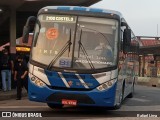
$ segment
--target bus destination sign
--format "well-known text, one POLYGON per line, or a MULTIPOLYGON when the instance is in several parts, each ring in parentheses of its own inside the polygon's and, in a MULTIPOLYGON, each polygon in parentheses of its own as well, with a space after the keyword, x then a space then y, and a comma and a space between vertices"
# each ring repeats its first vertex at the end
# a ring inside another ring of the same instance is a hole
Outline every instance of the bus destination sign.
POLYGON ((43 21, 52 22, 66 22, 75 23, 76 21, 76 17, 70 16, 63 16, 57 15, 59 16, 55 15, 56 16, 50 15, 44 15, 43 17, 43 21))

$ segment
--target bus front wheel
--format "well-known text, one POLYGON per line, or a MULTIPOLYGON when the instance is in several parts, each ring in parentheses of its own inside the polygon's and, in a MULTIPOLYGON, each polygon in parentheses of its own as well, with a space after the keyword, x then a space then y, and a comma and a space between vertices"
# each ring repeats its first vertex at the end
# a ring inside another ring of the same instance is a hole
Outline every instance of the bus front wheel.
POLYGON ((47 103, 48 106, 53 109, 58 109, 56 108, 60 109, 64 107, 63 106, 62 104, 59 104, 47 103))
POLYGON ((123 102, 124 96, 124 88, 125 90, 124 86, 125 88, 125 83, 123 83, 122 91, 121 92, 119 104, 118 102, 113 108, 113 110, 120 109, 121 106, 123 102))
POLYGON ((133 98, 134 91, 135 79, 134 81, 131 89, 131 93, 126 97, 130 98, 133 98))

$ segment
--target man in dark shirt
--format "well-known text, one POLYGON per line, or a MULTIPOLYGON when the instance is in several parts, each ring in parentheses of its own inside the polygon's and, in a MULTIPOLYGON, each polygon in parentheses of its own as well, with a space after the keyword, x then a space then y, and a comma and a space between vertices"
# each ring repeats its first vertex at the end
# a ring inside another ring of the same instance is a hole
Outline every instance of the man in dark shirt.
POLYGON ((17 100, 21 100, 22 87, 24 86, 28 93, 28 77, 27 73, 28 75, 28 70, 26 62, 23 57, 19 55, 17 58, 16 62, 15 63, 15 70, 14 79, 17 83, 17 100))

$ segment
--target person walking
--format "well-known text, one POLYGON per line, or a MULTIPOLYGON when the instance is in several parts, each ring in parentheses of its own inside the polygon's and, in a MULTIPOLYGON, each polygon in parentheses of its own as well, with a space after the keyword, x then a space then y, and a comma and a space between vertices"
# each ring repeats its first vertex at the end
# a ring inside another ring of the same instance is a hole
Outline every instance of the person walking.
POLYGON ((9 52, 6 48, 5 50, 4 48, 3 53, 1 57, 1 69, 2 83, 3 90, 4 92, 8 90, 10 91, 11 89, 11 73, 13 70, 13 61, 11 59, 11 55, 10 57, 9 52))
POLYGON ((17 99, 15 100, 21 100, 22 88, 24 86, 28 93, 28 74, 27 76, 28 72, 28 69, 27 64, 24 58, 22 57, 24 56, 19 55, 17 58, 16 62, 15 63, 15 69, 14 80, 16 81, 17 85, 17 99))

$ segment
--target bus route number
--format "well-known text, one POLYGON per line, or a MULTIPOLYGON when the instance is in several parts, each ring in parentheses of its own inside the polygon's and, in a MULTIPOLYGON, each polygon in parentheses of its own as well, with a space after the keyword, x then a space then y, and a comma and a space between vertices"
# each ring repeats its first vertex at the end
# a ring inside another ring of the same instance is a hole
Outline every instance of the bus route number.
POLYGON ((71 67, 71 60, 67 59, 61 59, 59 62, 60 67, 71 67))

